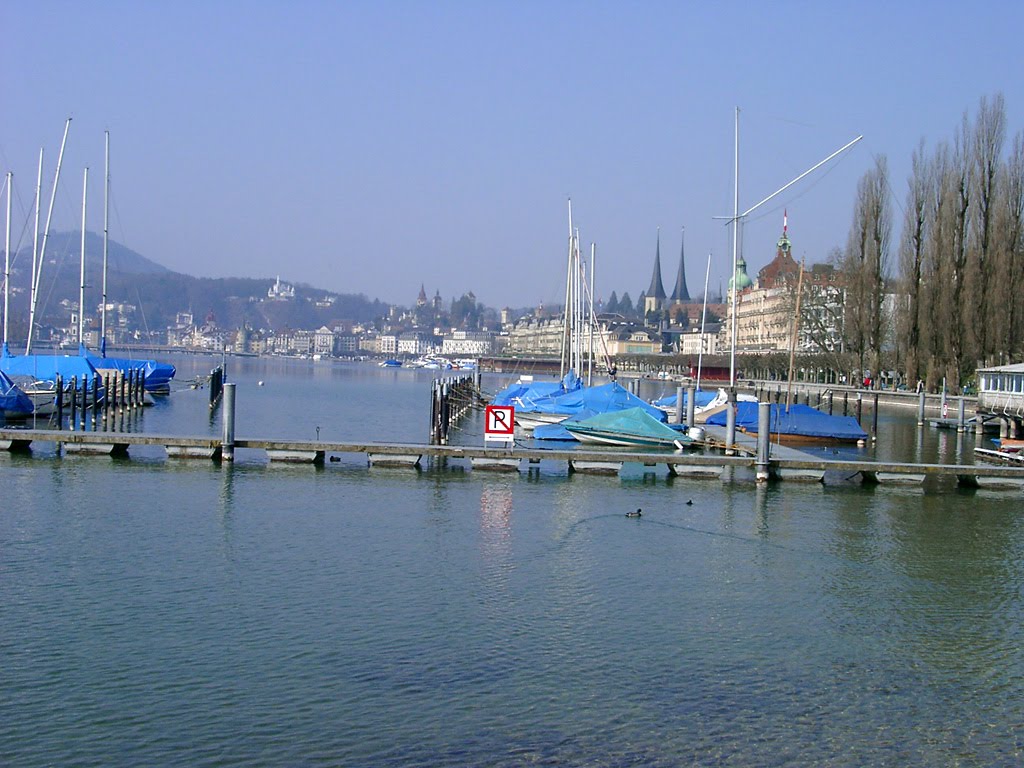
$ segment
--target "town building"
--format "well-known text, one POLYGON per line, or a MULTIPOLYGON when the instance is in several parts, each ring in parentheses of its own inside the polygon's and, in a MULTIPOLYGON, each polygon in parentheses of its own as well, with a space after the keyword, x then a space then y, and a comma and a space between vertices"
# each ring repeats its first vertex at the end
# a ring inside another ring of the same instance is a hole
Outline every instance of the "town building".
MULTIPOLYGON (((730 281, 726 320, 720 331, 718 344, 719 350, 730 350, 732 346, 732 331, 733 295, 735 291, 736 351, 751 353, 789 351, 793 342, 797 290, 801 280, 801 267, 792 256, 792 245, 788 235, 788 222, 784 216, 783 231, 776 245, 776 257, 759 272, 755 282, 747 273, 747 265, 742 257, 738 258, 736 273, 730 281)), ((832 351, 841 345, 844 292, 831 265, 816 264, 803 271, 801 304, 796 349, 802 352, 832 351)))

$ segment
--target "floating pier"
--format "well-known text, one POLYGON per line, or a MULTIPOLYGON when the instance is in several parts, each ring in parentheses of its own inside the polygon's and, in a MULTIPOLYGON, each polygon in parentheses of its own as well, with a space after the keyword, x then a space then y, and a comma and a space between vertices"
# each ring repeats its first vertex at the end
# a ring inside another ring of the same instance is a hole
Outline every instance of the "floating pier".
MULTIPOLYGON (((424 460, 459 462, 474 470, 496 470, 518 472, 544 464, 577 473, 619 474, 629 464, 653 469, 663 467, 672 476, 687 478, 749 479, 755 481, 759 458, 744 444, 737 445, 736 456, 717 452, 674 452, 570 449, 502 448, 448 445, 302 441, 235 438, 233 451, 261 451, 270 465, 277 463, 323 465, 330 456, 363 455, 369 467, 422 467, 424 460), (728 469, 748 471, 729 473, 728 469)), ((885 485, 920 485, 928 478, 946 478, 966 487, 1024 489, 1024 467, 1008 466, 924 464, 822 459, 795 450, 773 445, 767 463, 768 476, 773 480, 822 482, 827 472, 847 477, 860 475, 862 482, 885 485)), ((0 429, 0 449, 31 454, 33 443, 57 444, 58 453, 131 457, 133 447, 161 446, 169 459, 189 459, 224 460, 225 442, 220 438, 112 432, 81 432, 23 429, 0 429)))

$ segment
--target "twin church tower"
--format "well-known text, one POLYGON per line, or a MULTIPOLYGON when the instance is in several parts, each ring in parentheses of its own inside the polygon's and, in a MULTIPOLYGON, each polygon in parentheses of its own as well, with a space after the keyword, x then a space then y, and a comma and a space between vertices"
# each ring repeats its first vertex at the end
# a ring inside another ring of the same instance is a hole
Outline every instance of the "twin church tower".
POLYGON ((653 311, 658 312, 677 304, 686 304, 692 301, 687 287, 685 273, 685 238, 683 237, 680 254, 678 271, 674 289, 671 295, 666 295, 661 275, 660 250, 660 227, 658 233, 653 273, 649 289, 645 294, 643 311, 645 315, 653 311))

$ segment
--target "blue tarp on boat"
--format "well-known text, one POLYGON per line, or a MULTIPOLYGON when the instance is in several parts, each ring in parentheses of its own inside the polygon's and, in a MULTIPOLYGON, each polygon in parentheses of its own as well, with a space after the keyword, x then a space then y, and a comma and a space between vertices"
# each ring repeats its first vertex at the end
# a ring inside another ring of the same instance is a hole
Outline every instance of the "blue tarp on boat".
POLYGON ((518 409, 529 411, 536 410, 534 403, 546 400, 554 396, 566 394, 582 388, 582 382, 576 375, 574 371, 570 371, 562 380, 554 382, 516 382, 510 385, 496 395, 492 401, 493 405, 511 405, 518 409))
POLYGON ((602 413, 583 419, 564 420, 561 424, 568 432, 583 440, 587 436, 604 441, 644 446, 658 445, 663 446, 678 446, 685 443, 689 443, 693 440, 682 432, 667 425, 643 407, 634 407, 616 411, 602 413))
POLYGON ((88 360, 98 370, 115 370, 125 374, 131 371, 144 374, 144 387, 146 391, 154 392, 165 392, 169 389, 171 380, 177 371, 173 365, 152 360, 101 356, 91 352, 82 345, 79 352, 80 356, 88 360))
POLYGON ((17 380, 22 378, 54 384, 58 375, 62 378, 65 387, 69 386, 72 378, 76 379, 78 387, 82 386, 82 381, 88 381, 91 387, 91 378, 99 375, 88 360, 79 356, 69 355, 14 355, 4 354, 0 359, 0 371, 17 380))
POLYGON ((16 386, 9 377, 0 370, 0 415, 5 415, 9 417, 14 417, 31 414, 33 410, 33 404, 30 398, 16 386))
MULTIPOLYGON (((792 404, 787 411, 784 404, 771 404, 770 409, 770 433, 802 437, 825 438, 840 440, 865 440, 868 436, 853 417, 831 416, 806 405, 792 404)), ((741 401, 737 405, 736 427, 755 434, 758 430, 758 403, 741 401)), ((707 418, 707 424, 722 426, 727 424, 727 410, 707 418)))
POLYGON ((659 421, 665 421, 666 415, 663 411, 634 395, 616 382, 592 387, 585 387, 556 396, 535 400, 529 410, 544 413, 566 414, 575 415, 584 410, 588 410, 596 414, 623 410, 629 408, 641 408, 659 421))
MULTIPOLYGON (((701 408, 706 406, 714 400, 718 393, 717 390, 704 390, 698 389, 695 393, 694 401, 696 408, 701 408)), ((676 405, 676 394, 671 394, 653 401, 653 405, 663 408, 674 408, 676 405)), ((684 389, 683 396, 683 407, 686 408, 688 401, 688 391, 684 389)))

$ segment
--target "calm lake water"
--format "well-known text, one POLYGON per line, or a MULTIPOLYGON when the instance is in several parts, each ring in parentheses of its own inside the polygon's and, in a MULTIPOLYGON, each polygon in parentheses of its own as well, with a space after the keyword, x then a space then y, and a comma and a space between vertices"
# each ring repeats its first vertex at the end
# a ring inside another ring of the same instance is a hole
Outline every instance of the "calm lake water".
MULTIPOLYGON (((129 461, 39 453, 0 457, 0 765, 332 765, 336 766, 1014 765, 1024 760, 1024 656, 1020 641, 1024 609, 1024 505, 1018 492, 864 488, 841 478, 822 485, 697 481, 639 472, 620 478, 570 476, 553 470, 499 476, 450 466, 420 472, 374 468, 352 459, 320 468, 269 466, 253 454, 227 466, 138 455, 129 461)), ((430 373, 300 361, 229 360, 229 377, 238 383, 238 436, 365 440, 425 441, 430 373)), ((956 435, 912 427, 913 414, 882 413, 879 446, 863 450, 885 459, 956 460, 956 435)), ((155 433, 219 434, 219 419, 208 414, 205 390, 184 389, 148 409, 130 427, 155 433)), ((218 360, 179 357, 179 383, 208 372, 218 360)), ((470 419, 459 439, 479 442, 480 421, 470 419)), ((960 439, 961 457, 968 460, 974 437, 960 439)))

